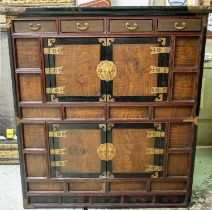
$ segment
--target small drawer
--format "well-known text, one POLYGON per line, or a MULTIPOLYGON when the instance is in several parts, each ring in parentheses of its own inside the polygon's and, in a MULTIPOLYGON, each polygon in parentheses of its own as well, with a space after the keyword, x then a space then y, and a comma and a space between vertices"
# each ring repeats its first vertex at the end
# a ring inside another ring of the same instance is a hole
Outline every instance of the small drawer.
POLYGON ((157 31, 200 31, 201 29, 201 19, 158 19, 158 27, 157 31))
POLYGON ((153 27, 152 26, 153 21, 150 19, 134 19, 116 20, 112 19, 114 20, 110 20, 109 28, 110 32, 127 32, 131 33, 142 32, 151 32, 153 27))
POLYGON ((61 23, 61 32, 65 32, 66 33, 70 32, 71 33, 75 33, 98 32, 103 32, 104 30, 104 20, 62 20, 61 23))
POLYGON ((34 33, 39 32, 57 32, 56 25, 56 21, 52 20, 19 20, 15 20, 14 23, 14 32, 21 33, 25 33, 30 32, 34 33))

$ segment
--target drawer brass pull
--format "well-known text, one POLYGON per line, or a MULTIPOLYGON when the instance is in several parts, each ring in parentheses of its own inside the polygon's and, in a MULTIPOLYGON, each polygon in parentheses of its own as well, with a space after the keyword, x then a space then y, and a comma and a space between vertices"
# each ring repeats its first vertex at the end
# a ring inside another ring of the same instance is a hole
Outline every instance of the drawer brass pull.
POLYGON ((77 26, 78 30, 83 31, 87 30, 89 26, 89 24, 88 23, 84 23, 84 26, 81 26, 80 23, 77 23, 77 26))
POLYGON ((175 29, 179 30, 183 30, 186 26, 186 23, 184 22, 181 23, 181 25, 177 22, 175 22, 174 25, 175 29))
POLYGON ((33 25, 31 22, 29 25, 30 30, 34 31, 38 31, 41 27, 41 25, 39 24, 33 25))
POLYGON ((126 24, 126 28, 130 31, 135 31, 138 27, 137 23, 134 23, 133 26, 129 25, 131 24, 127 22, 126 24))

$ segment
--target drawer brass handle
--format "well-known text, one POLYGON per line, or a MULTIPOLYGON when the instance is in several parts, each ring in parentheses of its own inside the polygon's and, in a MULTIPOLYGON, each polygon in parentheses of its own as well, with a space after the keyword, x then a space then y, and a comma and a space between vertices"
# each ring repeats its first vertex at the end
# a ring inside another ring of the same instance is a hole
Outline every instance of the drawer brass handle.
POLYGON ((174 25, 175 29, 179 30, 183 30, 186 26, 186 23, 184 22, 181 23, 181 25, 177 22, 175 22, 174 25))
POLYGON ((134 23, 132 27, 130 24, 131 23, 126 23, 126 28, 130 31, 135 31, 138 27, 137 23, 134 23))
POLYGON ((80 31, 84 31, 88 29, 89 25, 88 23, 84 23, 84 26, 81 26, 80 23, 77 23, 77 27, 80 31))
POLYGON ((33 25, 31 22, 29 25, 30 30, 34 31, 38 31, 41 27, 41 25, 39 24, 33 25))

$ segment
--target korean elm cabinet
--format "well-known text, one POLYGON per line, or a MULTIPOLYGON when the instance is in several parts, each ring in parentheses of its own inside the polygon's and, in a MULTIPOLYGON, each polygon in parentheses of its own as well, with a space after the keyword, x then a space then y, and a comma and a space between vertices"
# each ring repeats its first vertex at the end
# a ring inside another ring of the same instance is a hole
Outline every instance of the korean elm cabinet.
POLYGON ((207 17, 207 8, 167 7, 151 7, 67 8, 27 8, 12 20, 9 29, 11 44, 11 52, 18 124, 24 204, 25 208, 54 207, 86 207, 104 208, 186 206, 190 203, 196 140, 196 130, 201 84, 207 17))

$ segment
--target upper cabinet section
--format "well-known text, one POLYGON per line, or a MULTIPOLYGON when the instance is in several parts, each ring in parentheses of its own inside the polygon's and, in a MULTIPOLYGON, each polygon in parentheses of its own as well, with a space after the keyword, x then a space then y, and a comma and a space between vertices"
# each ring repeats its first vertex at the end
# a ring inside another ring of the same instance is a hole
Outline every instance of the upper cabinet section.
POLYGON ((166 32, 173 33, 179 33, 200 32, 202 29, 203 22, 202 18, 193 16, 189 17, 183 17, 175 18, 168 16, 159 17, 153 16, 154 17, 136 16, 108 17, 85 17, 83 16, 71 17, 65 16, 67 17, 54 17, 46 19, 45 17, 33 18, 19 18, 13 20, 13 33, 25 33, 33 34, 51 33, 55 33, 59 34, 64 35, 78 36, 79 34, 83 36, 101 36, 110 35, 137 36, 147 34, 157 34, 166 32))

